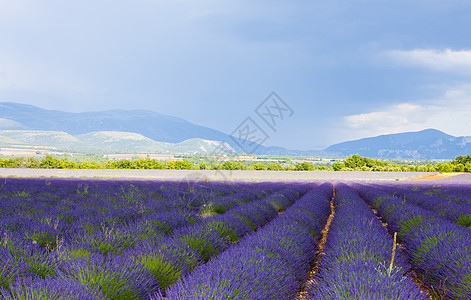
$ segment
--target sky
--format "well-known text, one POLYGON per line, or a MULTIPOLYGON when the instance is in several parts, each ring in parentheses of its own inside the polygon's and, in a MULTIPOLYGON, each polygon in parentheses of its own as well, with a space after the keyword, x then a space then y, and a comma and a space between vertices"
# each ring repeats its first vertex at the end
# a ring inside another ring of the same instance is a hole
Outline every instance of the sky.
POLYGON ((145 109, 178 117, 231 134, 248 116, 267 133, 266 145, 275 145, 293 149, 319 149, 338 142, 377 135, 436 128, 454 136, 471 135, 471 0, 339 0, 333 1, 301 0, 203 0, 199 1, 165 0, 64 1, 60 0, 0 0, 0 100, 30 104, 44 108, 77 112, 116 109, 145 109), (275 127, 269 127, 256 112, 256 108, 274 91, 293 112, 278 119, 275 127))

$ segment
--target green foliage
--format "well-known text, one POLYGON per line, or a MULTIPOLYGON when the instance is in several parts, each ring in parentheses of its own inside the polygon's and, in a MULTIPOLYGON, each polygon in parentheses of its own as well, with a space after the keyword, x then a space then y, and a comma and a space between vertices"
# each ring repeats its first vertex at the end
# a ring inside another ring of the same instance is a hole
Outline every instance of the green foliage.
POLYGON ((206 204, 201 210, 201 213, 204 214, 214 215, 215 214, 222 214, 226 212, 226 208, 222 205, 210 202, 211 203, 206 204))
POLYGON ((198 252, 198 253, 206 263, 211 257, 217 255, 219 252, 209 240, 205 235, 200 234, 198 235, 186 235, 179 237, 179 240, 186 244, 192 249, 198 252))
POLYGON ((268 168, 269 167, 265 165, 260 163, 257 163, 252 165, 247 169, 254 170, 267 170, 268 168))
POLYGON ((73 169, 78 168, 76 163, 73 162, 68 160, 68 158, 57 159, 49 155, 48 155, 42 159, 40 165, 41 169, 42 168, 50 169, 48 168, 57 169, 73 169))
POLYGON ((351 170, 362 171, 391 171, 414 172, 471 172, 471 162, 468 161, 468 156, 471 160, 471 155, 465 156, 460 156, 455 159, 455 161, 439 163, 435 164, 429 162, 426 164, 416 160, 413 165, 408 165, 403 162, 405 161, 392 160, 392 162, 379 160, 363 157, 357 154, 355 154, 345 159, 344 163, 337 162, 333 163, 332 168, 335 171, 345 170, 347 171, 351 170))
POLYGON ((159 284, 160 288, 165 288, 177 281, 182 275, 182 270, 177 269, 171 262, 165 260, 163 256, 151 255, 146 255, 142 256, 137 256, 136 262, 140 264, 156 278, 159 284))
POLYGON ((421 224, 425 222, 426 220, 424 217, 418 216, 407 220, 402 223, 401 224, 401 229, 400 236, 402 237, 413 230, 421 224))
POLYGON ((295 169, 299 171, 310 171, 315 170, 315 166, 311 163, 307 162, 301 162, 303 163, 298 163, 295 165, 295 169))
POLYGON ((51 277, 55 277, 57 274, 57 267, 60 262, 53 257, 50 257, 51 254, 45 252, 40 254, 38 253, 30 254, 32 253, 26 253, 20 252, 16 253, 17 258, 19 258, 29 266, 29 270, 35 275, 42 278, 51 277))
POLYGON ((344 163, 336 162, 334 163, 333 164, 333 170, 336 171, 340 171, 345 168, 345 164, 344 163))
POLYGON ((356 154, 347 158, 344 163, 347 168, 355 169, 365 167, 371 168, 381 166, 386 166, 390 163, 367 158, 356 154))
MULTIPOLYGON (((420 246, 417 251, 417 253, 426 253, 430 251, 430 248, 437 246, 438 243, 444 241, 449 241, 453 233, 445 231, 435 236, 430 236, 423 240, 420 246)), ((423 255, 417 255, 412 259, 414 260, 425 257, 427 257, 426 255, 422 256, 423 255)))
POLYGON ((222 165, 222 169, 225 170, 244 170, 248 168, 245 165, 238 161, 225 161, 222 165))
POLYGON ((247 223, 251 229, 251 230, 255 230, 257 229, 257 225, 251 222, 247 217, 239 215, 233 215, 237 218, 247 223))
POLYGON ((471 214, 467 214, 460 216, 460 217, 457 222, 458 225, 467 227, 471 227, 471 214))
POLYGON ((79 249, 72 249, 68 251, 72 257, 76 259, 83 258, 87 259, 87 261, 90 257, 91 252, 87 250, 82 248, 77 248, 79 249))
POLYGON ((270 170, 276 171, 280 171, 284 169, 283 168, 281 164, 279 163, 270 163, 267 169, 270 170))
POLYGON ((468 163, 471 163, 471 155, 465 155, 467 156, 460 155, 455 158, 455 163, 460 164, 466 165, 464 164, 468 163))
POLYGON ((166 165, 167 170, 168 169, 187 170, 193 169, 193 164, 187 160, 186 159, 184 160, 168 161, 166 165))
POLYGON ((240 237, 238 235, 236 231, 232 228, 231 228, 226 224, 225 224, 221 221, 214 221, 206 224, 206 226, 209 230, 213 230, 217 231, 220 235, 221 237, 225 237, 229 239, 231 242, 235 242, 239 240, 240 237))
POLYGON ((0 159, 0 168, 40 168, 40 162, 37 158, 33 157, 15 157, 17 158, 0 159))
POLYGON ((76 271, 73 277, 82 284, 86 286, 91 290, 95 289, 96 287, 100 287, 101 292, 110 299, 131 300, 135 299, 137 300, 141 298, 134 289, 126 276, 119 276, 122 274, 115 274, 104 269, 95 267, 96 268, 91 267, 90 269, 76 268, 76 271))
POLYGON ((58 241, 58 237, 54 235, 51 235, 46 232, 44 232, 40 231, 30 235, 28 234, 25 235, 25 238, 35 244, 39 247, 43 249, 54 247, 56 246, 56 241, 58 241))
POLYGON ((67 156, 58 158, 51 155, 48 155, 41 159, 33 157, 0 158, 0 168, 37 168, 60 169, 157 169, 198 170, 264 170, 289 171, 293 170, 302 171, 324 170, 345 171, 355 170, 366 171, 391 171, 414 172, 471 172, 471 155, 459 155, 452 161, 437 162, 433 161, 405 160, 393 160, 383 161, 360 156, 356 154, 346 158, 343 163, 333 159, 326 163, 322 163, 322 159, 309 157, 296 157, 300 160, 315 160, 320 162, 314 164, 308 161, 301 162, 295 164, 291 161, 292 157, 263 156, 259 157, 247 157, 247 161, 240 157, 235 160, 227 160, 222 163, 218 163, 218 157, 198 155, 175 155, 175 160, 161 161, 149 158, 107 160, 96 154, 82 154, 81 158, 67 156))
POLYGON ((104 228, 104 238, 101 236, 95 237, 95 235, 88 235, 80 238, 83 242, 89 245, 93 248, 99 253, 104 256, 111 255, 115 255, 120 253, 127 249, 133 247, 136 241, 137 237, 119 231, 115 229, 104 228))

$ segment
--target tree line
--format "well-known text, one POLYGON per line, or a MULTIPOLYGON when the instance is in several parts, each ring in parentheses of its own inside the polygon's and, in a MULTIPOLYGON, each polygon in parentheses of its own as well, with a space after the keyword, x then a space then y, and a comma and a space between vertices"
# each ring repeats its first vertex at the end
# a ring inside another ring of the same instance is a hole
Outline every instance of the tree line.
POLYGON ((149 158, 131 159, 108 160, 104 162, 90 161, 90 160, 78 162, 72 161, 67 158, 58 158, 48 155, 43 158, 27 157, 5 158, 0 158, 0 168, 30 168, 53 169, 154 169, 201 170, 207 169, 212 170, 295 170, 296 168, 301 170, 306 166, 302 165, 298 167, 284 166, 279 163, 273 163, 267 164, 257 163, 248 165, 238 161, 226 161, 223 163, 208 164, 202 163, 193 163, 186 159, 180 160, 173 160, 161 161, 149 158))
POLYGON ((332 164, 324 165, 320 165, 307 162, 300 162, 293 165, 283 165, 277 162, 267 163, 255 163, 249 164, 239 161, 226 161, 222 163, 213 163, 209 164, 201 163, 193 163, 186 159, 180 160, 175 160, 161 161, 149 158, 131 159, 109 160, 104 162, 90 161, 90 160, 78 162, 72 161, 67 158, 58 158, 48 155, 42 158, 28 157, 4 158, 0 158, 0 168, 31 168, 54 169, 165 169, 188 170, 264 170, 287 171, 304 171, 323 170, 346 171, 392 171, 415 172, 471 172, 471 155, 457 157, 452 161, 435 164, 419 165, 408 165, 391 163, 387 161, 378 160, 365 157, 355 154, 345 159, 344 162, 336 162, 332 164))
POLYGON ((356 154, 349 157, 342 163, 339 162, 333 163, 332 168, 335 171, 349 171, 353 170, 368 171, 392 171, 415 172, 438 172, 442 173, 453 172, 471 172, 471 155, 463 156, 461 155, 457 157, 452 161, 446 162, 441 162, 436 164, 418 165, 413 165, 395 164, 385 161, 377 160, 365 157, 356 154))

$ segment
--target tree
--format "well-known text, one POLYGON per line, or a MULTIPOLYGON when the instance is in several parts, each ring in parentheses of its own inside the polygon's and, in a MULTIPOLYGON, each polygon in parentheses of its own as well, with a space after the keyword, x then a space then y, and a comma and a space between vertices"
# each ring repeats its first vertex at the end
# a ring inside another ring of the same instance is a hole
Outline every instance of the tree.
POLYGON ((462 164, 464 165, 469 162, 470 164, 471 162, 471 155, 467 155, 465 156, 461 155, 456 157, 454 162, 459 163, 457 164, 462 164))
POLYGON ((185 159, 183 160, 179 160, 175 161, 175 168, 181 170, 189 170, 193 169, 193 165, 189 160, 185 159))
POLYGON ((14 167, 19 168, 39 168, 40 166, 40 162, 37 158, 33 157, 18 157, 14 159, 14 167))
POLYGON ((464 172, 465 170, 465 165, 461 163, 460 163, 456 165, 455 165, 453 169, 454 172, 464 172))
POLYGON ((345 165, 344 163, 336 162, 332 164, 334 165, 332 166, 334 171, 341 171, 344 167, 345 169, 345 165))
POLYGON ((296 170, 301 171, 310 171, 315 170, 315 166, 311 163, 307 162, 302 162, 304 163, 297 163, 295 167, 296 170))
POLYGON ((225 161, 222 166, 223 169, 226 170, 241 170, 245 169, 245 167, 241 162, 229 161, 225 161))
POLYGON ((357 154, 356 154, 349 157, 345 160, 344 165, 349 168, 355 169, 356 168, 361 168, 361 167, 366 165, 366 161, 365 158, 357 154))
POLYGON ((361 156, 357 154, 356 154, 347 158, 344 163, 347 168, 356 169, 362 169, 364 167, 372 168, 377 167, 385 167, 391 165, 387 162, 381 161, 364 157, 361 156))
POLYGON ((13 168, 15 167, 14 160, 12 159, 0 159, 0 168, 13 168))
POLYGON ((267 169, 270 170, 279 171, 283 170, 283 166, 280 163, 276 162, 278 163, 270 163, 267 169))
POLYGON ((78 166, 79 169, 102 169, 106 167, 101 163, 87 160, 79 163, 78 166))
POLYGON ((267 170, 268 167, 267 166, 260 163, 257 163, 252 165, 251 164, 250 169, 255 170, 267 170))
POLYGON ((77 165, 73 162, 70 161, 66 158, 60 159, 60 160, 49 155, 46 155, 42 160, 41 158, 40 167, 41 168, 47 168, 62 169, 71 168, 69 169, 77 168, 77 165))

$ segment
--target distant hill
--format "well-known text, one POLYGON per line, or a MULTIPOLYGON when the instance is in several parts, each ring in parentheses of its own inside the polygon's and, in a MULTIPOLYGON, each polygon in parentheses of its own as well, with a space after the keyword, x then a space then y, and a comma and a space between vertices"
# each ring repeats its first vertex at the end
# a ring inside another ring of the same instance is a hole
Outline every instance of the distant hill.
POLYGON ((228 137, 225 133, 209 128, 197 125, 180 118, 165 115, 150 111, 140 110, 112 110, 108 111, 75 113, 53 110, 47 110, 35 106, 10 102, 0 102, 0 129, 38 130, 45 131, 62 131, 72 135, 76 135, 99 131, 112 131, 131 132, 138 133, 146 137, 156 141, 172 143, 177 143, 195 137, 211 140, 223 140, 228 137))
POLYGON ((392 159, 397 158, 401 159, 405 158, 414 159, 451 159, 457 156, 471 153, 471 137, 455 137, 435 129, 428 129, 417 132, 412 132, 384 135, 339 143, 326 148, 325 151, 329 153, 334 153, 344 156, 349 156, 354 154, 358 154, 362 156, 374 158, 388 158, 392 159))
MULTIPOLYGON (((73 145, 72 140, 66 142, 64 134, 68 134, 78 139, 89 139, 90 146, 103 147, 110 149, 118 145, 120 150, 127 143, 127 148, 136 149, 165 149, 165 143, 177 144, 174 149, 184 151, 198 149, 205 153, 221 141, 230 146, 229 152, 243 153, 244 149, 239 146, 243 141, 237 140, 220 131, 194 124, 183 119, 145 110, 114 110, 95 112, 74 113, 55 110, 47 110, 35 106, 11 102, 0 102, 0 130, 15 130, 38 131, 44 132, 34 137, 26 137, 31 134, 24 132, 26 136, 21 139, 29 144, 28 138, 41 142, 41 136, 47 139, 44 135, 54 135, 54 141, 49 141, 58 146, 73 145), (97 132, 119 132, 119 142, 114 142, 110 139, 113 134, 108 133, 105 140, 101 140, 97 132), (131 138, 129 133, 134 133, 140 135, 139 139, 131 138), (51 132, 62 132, 53 134, 51 132)), ((304 151, 290 150, 280 147, 270 147, 259 145, 254 154, 291 155, 318 155, 325 153, 322 151, 304 151)))
MULTIPOLYGON (((213 153, 223 141, 228 153, 245 153, 239 145, 244 141, 234 139, 225 133, 206 127, 194 124, 183 119, 143 110, 113 110, 96 112, 73 113, 54 110, 46 110, 35 106, 9 102, 0 102, 0 145, 14 145, 47 146, 65 150, 96 150, 159 153, 213 153)), ((384 135, 335 144, 323 150, 290 150, 280 147, 268 147, 260 144, 253 154, 302 156, 349 156, 355 154, 373 158, 426 159, 452 159, 457 156, 471 153, 471 137, 455 137, 434 129, 428 129, 423 131, 384 135)))
MULTIPOLYGON (((74 136, 64 132, 54 131, 11 130, 0 130, 0 145, 6 146, 10 146, 14 145, 52 147, 56 148, 60 150, 81 151, 98 151, 156 153, 195 153, 207 154, 217 151, 218 142, 196 138, 187 140, 180 143, 168 143, 158 142, 136 133, 111 131, 93 132, 74 136)), ((227 151, 233 153, 236 151, 226 144, 227 151)))

